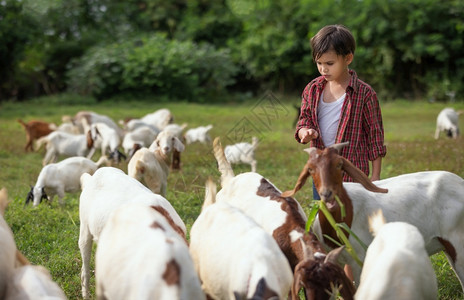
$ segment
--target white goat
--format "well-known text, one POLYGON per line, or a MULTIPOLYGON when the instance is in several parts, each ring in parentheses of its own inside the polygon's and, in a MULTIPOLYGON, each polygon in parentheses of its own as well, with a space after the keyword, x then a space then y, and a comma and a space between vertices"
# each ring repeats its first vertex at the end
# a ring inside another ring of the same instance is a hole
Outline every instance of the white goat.
POLYGON ((6 189, 2 188, 0 191, 0 253, 1 251, 0 260, 0 297, 2 300, 5 296, 7 289, 8 282, 10 281, 14 271, 15 265, 15 258, 17 250, 12 230, 8 225, 4 219, 4 215, 6 208, 8 205, 8 194, 6 189))
POLYGON ((38 206, 42 199, 46 199, 52 202, 55 195, 58 195, 59 204, 63 204, 62 200, 66 193, 71 193, 81 191, 80 178, 83 173, 93 174, 101 165, 110 163, 104 155, 96 162, 84 157, 71 157, 56 163, 49 164, 43 167, 39 174, 38 178, 35 184, 28 193, 26 200, 27 205, 31 200, 34 206, 38 206))
POLYGON ((100 122, 100 123, 104 123, 115 130, 118 134, 121 139, 122 139, 124 135, 124 131, 109 117, 105 115, 99 114, 95 112, 89 111, 80 111, 74 116, 73 121, 75 125, 79 126, 81 133, 87 132, 86 127, 92 124, 100 122))
POLYGON ((198 276, 195 270, 185 239, 174 230, 164 216, 151 207, 144 204, 132 203, 120 207, 112 213, 100 235, 95 260, 96 272, 96 293, 98 299, 190 299, 195 300, 205 299, 198 276))
POLYGON ((146 115, 139 120, 145 123, 152 125, 160 131, 164 129, 167 125, 173 123, 174 119, 172 114, 169 109, 164 108, 155 111, 146 115))
POLYGON ((375 237, 367 250, 361 275, 360 285, 356 292, 355 299, 383 300, 388 299, 394 300, 399 299, 438 299, 437 284, 435 273, 429 257, 425 249, 424 239, 418 229, 413 225, 403 222, 396 222, 386 223, 381 210, 380 210, 369 218, 369 224, 372 232, 375 237))
MULTIPOLYGON (((350 162, 338 154, 336 148, 328 148, 321 150, 314 148, 308 148, 309 158, 299 177, 294 189, 281 195, 286 196, 291 196, 303 186, 308 176, 312 176, 319 194, 337 223, 346 223, 357 236, 367 245, 371 244, 373 238, 368 229, 368 217, 380 208, 386 219, 392 222, 400 221, 409 223, 417 227, 424 239, 427 252, 431 255, 443 250, 463 287, 464 279, 464 180, 455 174, 444 171, 438 171, 420 172, 402 175, 378 181, 374 185, 364 173, 358 169, 350 162), (360 183, 342 182, 342 175, 343 171, 360 183), (345 206, 346 216, 342 216, 336 195, 345 206)), ((323 234, 327 234, 337 240, 337 235, 323 214, 319 214, 313 225, 313 230, 323 241, 323 234)), ((361 267, 347 254, 345 261, 351 265, 356 284, 359 284, 361 267)), ((356 240, 350 234, 349 239, 355 251, 362 261, 366 253, 356 240)), ((333 243, 327 240, 326 243, 333 247, 333 243)))
POLYGON ((32 299, 44 299, 57 300, 61 299, 63 300, 67 299, 63 291, 56 282, 54 282, 48 270, 42 266, 27 265, 15 269, 9 285, 5 300, 32 299))
POLYGON ((290 197, 281 197, 281 191, 260 174, 253 172, 242 173, 235 176, 231 167, 224 155, 219 138, 216 138, 213 143, 214 153, 218 164, 218 168, 221 173, 221 182, 222 188, 217 194, 217 202, 224 201, 240 209, 253 219, 267 232, 273 237, 288 260, 296 278, 292 296, 296 298, 301 286, 305 288, 306 298, 312 298, 308 295, 313 295, 315 299, 328 299, 329 295, 327 291, 331 291, 332 287, 343 286, 340 290, 341 294, 345 300, 352 299, 355 291, 351 281, 345 275, 343 270, 337 263, 338 250, 333 250, 328 255, 315 235, 305 230, 307 217, 297 200, 290 197))
POLYGON ((141 203, 149 206, 153 206, 164 215, 170 221, 171 225, 181 236, 185 237, 186 233, 186 226, 170 203, 163 197, 152 192, 135 179, 128 176, 122 170, 110 167, 104 167, 97 170, 92 176, 86 173, 81 176, 81 180, 82 192, 80 196, 79 211, 80 223, 79 246, 82 258, 82 270, 81 274, 82 294, 86 300, 89 296, 90 265, 90 261, 92 246, 92 241, 97 242, 101 232, 110 214, 119 207, 127 203, 141 203))
POLYGON ((225 146, 224 150, 227 160, 232 164, 243 163, 251 165, 251 171, 256 173, 257 162, 255 158, 255 150, 258 145, 258 137, 252 137, 252 144, 246 142, 238 143, 231 145, 225 146))
POLYGON ((124 151, 128 156, 128 157, 132 157, 135 152, 139 149, 143 147, 149 147, 153 142, 156 138, 160 131, 155 130, 148 126, 142 126, 144 127, 139 127, 132 131, 127 132, 124 137, 122 144, 124 151))
POLYGON ((436 124, 435 139, 439 139, 440 132, 445 131, 448 137, 457 138, 459 135, 459 115, 462 114, 462 111, 457 112, 452 108, 444 108, 438 115, 436 124))
MULTIPOLYGON (((118 148, 121 143, 121 139, 116 130, 115 130, 104 123, 98 122, 90 125, 89 131, 93 140, 95 141, 95 149, 101 148, 102 157, 103 156, 107 155, 117 163, 119 163, 122 159, 126 159, 126 156, 119 151, 118 148)), ((91 156, 89 155, 86 157, 91 158, 91 156)))
POLYGON ((138 180, 153 192, 165 196, 167 187, 167 178, 170 172, 170 168, 171 160, 170 155, 175 150, 180 153, 184 150, 184 146, 180 140, 169 132, 163 130, 148 149, 144 147, 135 152, 128 164, 128 175, 138 180))
POLYGON ((187 145, 195 142, 199 142, 204 144, 209 143, 211 142, 211 138, 209 134, 209 132, 213 127, 213 125, 208 125, 206 126, 202 126, 195 128, 194 128, 187 130, 184 136, 187 145))
POLYGON ((37 142, 38 150, 44 143, 46 146, 46 153, 44 158, 42 162, 43 166, 44 166, 50 163, 56 162, 59 156, 71 157, 74 156, 82 156, 84 157, 93 155, 95 151, 94 145, 94 141, 91 136, 89 132, 86 135, 82 134, 77 135, 59 131, 55 131, 41 138, 37 142))
POLYGON ((267 294, 268 298, 286 299, 293 280, 291 269, 287 260, 273 238, 254 221, 240 210, 223 201, 214 203, 214 190, 207 193, 202 212, 192 226, 190 233, 190 251, 197 271, 202 282, 202 288, 209 298, 216 299, 262 299, 263 294, 267 294))

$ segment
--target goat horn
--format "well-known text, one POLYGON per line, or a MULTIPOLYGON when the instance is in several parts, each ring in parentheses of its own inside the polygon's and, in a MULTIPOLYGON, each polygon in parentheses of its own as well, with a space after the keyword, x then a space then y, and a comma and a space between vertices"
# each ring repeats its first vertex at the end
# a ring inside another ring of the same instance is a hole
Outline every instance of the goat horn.
POLYGON ((387 193, 389 189, 380 188, 373 184, 369 178, 360 170, 356 167, 348 160, 342 157, 341 157, 343 161, 343 168, 346 173, 353 178, 355 182, 361 183, 366 189, 373 192, 382 193, 387 193))
POLYGON ((333 264, 338 264, 337 260, 338 260, 339 255, 341 254, 345 247, 344 245, 342 246, 337 248, 330 251, 327 255, 324 261, 324 263, 328 263, 329 262, 333 264))
POLYGON ((331 145, 330 148, 332 148, 338 151, 339 153, 340 151, 340 150, 349 145, 349 142, 342 142, 344 143, 339 143, 331 145))

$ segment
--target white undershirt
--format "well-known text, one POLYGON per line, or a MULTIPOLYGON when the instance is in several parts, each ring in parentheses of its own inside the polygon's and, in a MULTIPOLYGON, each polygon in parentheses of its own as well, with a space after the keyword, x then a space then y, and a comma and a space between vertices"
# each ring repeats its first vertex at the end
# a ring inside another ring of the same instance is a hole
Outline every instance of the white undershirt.
POLYGON ((318 120, 322 139, 325 146, 328 147, 334 144, 335 142, 338 126, 340 118, 341 110, 345 99, 346 93, 344 93, 340 98, 333 102, 327 103, 323 101, 323 94, 321 96, 318 108, 318 120))

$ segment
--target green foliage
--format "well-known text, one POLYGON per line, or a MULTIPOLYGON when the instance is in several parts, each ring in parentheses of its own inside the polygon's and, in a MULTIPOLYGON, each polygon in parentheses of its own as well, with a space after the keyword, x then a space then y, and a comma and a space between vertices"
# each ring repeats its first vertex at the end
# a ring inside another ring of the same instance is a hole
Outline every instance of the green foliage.
POLYGON ((224 92, 226 87, 233 83, 233 76, 236 71, 227 50, 218 50, 207 44, 197 44, 189 41, 181 42, 167 39, 160 35, 154 35, 150 37, 132 39, 126 42, 110 44, 105 47, 96 47, 71 65, 69 73, 70 81, 69 85, 72 90, 85 94, 93 95, 98 98, 110 97, 120 93, 130 93, 139 95, 154 94, 184 99, 195 100, 197 96, 216 94, 224 92))
MULTIPOLYGON (((300 94, 306 83, 319 74, 311 58, 309 39, 324 25, 342 23, 351 29, 357 41, 357 49, 352 66, 361 78, 372 85, 382 99, 427 97, 432 100, 464 99, 464 58, 461 53, 464 43, 464 2, 459 0, 440 1, 436 0, 363 0, 274 0, 247 1, 241 0, 177 0, 173 1, 153 0, 140 1, 84 0, 7 0, 0 3, 0 99, 26 98, 30 95, 54 94, 67 90, 67 67, 72 66, 88 72, 80 75, 73 71, 71 80, 75 83, 82 82, 90 72, 94 77, 78 90, 104 97, 118 95, 122 92, 162 94, 178 97, 183 92, 172 92, 172 87, 182 83, 178 90, 188 89, 186 98, 194 98, 210 90, 217 92, 227 86, 229 91, 259 92, 268 89, 300 94), (163 58, 163 68, 170 78, 160 86, 147 84, 157 81, 151 71, 145 72, 136 59, 130 62, 124 61, 125 55, 142 52, 145 58, 160 59, 156 49, 153 54, 144 53, 151 50, 138 45, 137 40, 149 41, 145 36, 152 36, 155 41, 160 34, 175 45, 165 42, 176 52, 163 58), (95 64, 84 60, 113 55, 122 60, 110 63, 112 70, 91 72, 88 67, 95 64), (125 74, 127 67, 139 77, 116 78, 125 74), (185 65, 179 65, 178 55, 186 55, 185 65), (223 75, 223 79, 213 80, 207 76, 223 75), (146 74, 153 77, 135 80, 146 74), (193 53, 183 54, 189 48, 193 53), (123 44, 127 49, 118 49, 123 44), (207 57, 199 56, 203 52, 207 57)), ((76 85, 71 85, 70 90, 76 90, 76 85)))

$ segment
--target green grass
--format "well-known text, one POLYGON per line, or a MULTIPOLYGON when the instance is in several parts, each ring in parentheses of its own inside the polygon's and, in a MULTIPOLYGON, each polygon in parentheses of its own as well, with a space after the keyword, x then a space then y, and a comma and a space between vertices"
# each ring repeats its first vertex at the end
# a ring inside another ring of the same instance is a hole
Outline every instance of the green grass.
MULTIPOLYGON (((81 259, 77 243, 79 231, 79 216, 78 211, 79 193, 67 195, 63 207, 57 203, 43 204, 36 208, 24 206, 26 194, 35 182, 40 171, 44 151, 24 153, 25 137, 23 129, 15 120, 21 118, 26 121, 36 119, 60 123, 62 115, 73 115, 80 110, 92 110, 109 116, 117 120, 127 117, 139 117, 162 107, 167 107, 174 113, 176 123, 188 123, 189 127, 213 124, 212 137, 221 136, 223 145, 236 141, 251 140, 251 135, 260 136, 260 144, 257 150, 258 172, 269 179, 282 190, 291 189, 308 156, 302 150, 306 146, 297 144, 293 137, 294 103, 300 103, 297 98, 276 101, 271 95, 265 95, 261 98, 247 102, 229 103, 224 105, 129 101, 114 103, 96 103, 88 99, 59 97, 40 99, 27 103, 2 103, 0 109, 0 186, 8 189, 11 202, 5 216, 14 233, 18 247, 32 263, 43 265, 49 269, 53 278, 62 287, 69 299, 80 299, 80 275, 81 259)), ((464 139, 452 140, 442 137, 438 140, 433 139, 437 113, 447 105, 438 103, 395 101, 382 104, 387 150, 382 166, 382 179, 405 173, 427 170, 447 170, 464 177, 464 139)), ((204 184, 209 175, 219 183, 219 175, 210 146, 199 144, 188 145, 182 156, 183 168, 181 172, 172 172, 169 177, 167 198, 177 210, 189 229, 199 213, 204 195, 204 184)), ((460 285, 443 254, 437 254, 432 257, 439 285, 439 299, 463 299, 460 285)), ((297 198, 308 213, 311 202, 311 185, 307 184, 297 198)), ((248 165, 238 165, 233 167, 236 173, 250 171, 248 165)), ((453 107, 464 110, 464 103, 454 103, 453 107)), ((95 284, 93 276, 91 284, 93 293, 95 284)), ((120 168, 126 171, 126 165, 121 163, 120 168)), ((464 128, 463 119, 460 128, 464 128)))

